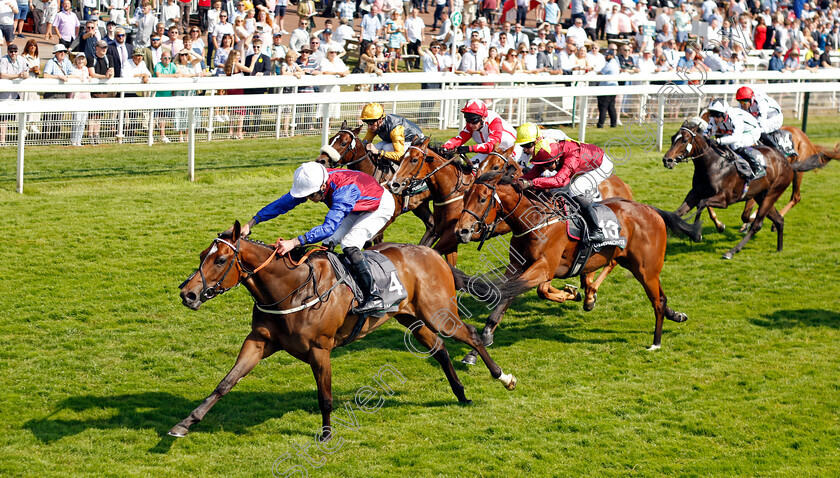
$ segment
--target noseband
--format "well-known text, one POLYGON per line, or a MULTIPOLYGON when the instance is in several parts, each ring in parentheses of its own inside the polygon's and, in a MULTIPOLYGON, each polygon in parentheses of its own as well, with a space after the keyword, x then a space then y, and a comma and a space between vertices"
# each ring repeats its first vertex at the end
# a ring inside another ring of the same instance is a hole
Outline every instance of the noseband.
POLYGON ((331 168, 342 165, 347 166, 351 166, 359 163, 369 157, 369 152, 365 152, 365 154, 358 158, 349 162, 343 162, 348 152, 354 152, 359 146, 363 146, 363 141, 357 137, 357 136, 352 130, 342 129, 335 135, 329 144, 334 150, 334 145, 341 133, 347 133, 351 138, 351 145, 341 154, 338 162, 334 162, 331 157, 329 160, 331 168))
POLYGON ((202 260, 197 270, 186 279, 179 287, 181 290, 197 273, 200 275, 202 283, 202 289, 199 295, 200 301, 205 302, 234 288, 240 284, 242 280, 238 281, 234 286, 227 288, 219 287, 235 264, 240 273, 243 271, 240 261, 239 250, 239 238, 235 245, 224 239, 216 238, 211 245, 211 252, 213 247, 218 247, 218 243, 225 244, 234 250, 234 259, 230 261, 221 278, 212 286, 208 286, 207 281, 202 269, 207 258, 211 256, 209 252, 202 260))
POLYGON ((478 221, 470 227, 469 233, 474 235, 476 223, 478 226, 478 231, 482 232, 478 250, 480 250, 487 238, 489 238, 496 229, 498 225, 506 219, 518 208, 524 197, 524 194, 520 194, 517 203, 508 214, 502 215, 504 212, 501 205, 501 200, 496 190, 497 184, 490 184, 483 182, 481 183, 474 183, 474 185, 481 185, 487 187, 493 192, 489 203, 481 216, 465 207, 462 212, 472 216, 478 221), (497 210, 497 216, 492 224, 487 224, 486 220, 494 206, 497 210))
POLYGON ((694 147, 694 140, 697 138, 698 134, 690 129, 683 126, 678 130, 678 133, 684 131, 690 134, 692 139, 686 145, 684 149, 682 154, 674 159, 675 163, 681 163, 690 161, 705 154, 705 151, 699 154, 689 155, 694 147))

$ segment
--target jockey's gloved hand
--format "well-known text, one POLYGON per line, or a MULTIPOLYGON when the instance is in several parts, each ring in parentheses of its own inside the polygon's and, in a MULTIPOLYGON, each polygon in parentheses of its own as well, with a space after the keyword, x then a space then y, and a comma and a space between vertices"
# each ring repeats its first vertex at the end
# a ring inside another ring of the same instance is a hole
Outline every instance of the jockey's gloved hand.
POLYGON ((461 154, 465 154, 470 152, 469 146, 463 145, 456 147, 456 149, 457 153, 461 154))
POLYGON ((532 181, 526 179, 520 178, 514 183, 514 187, 520 192, 525 190, 531 188, 533 185, 532 181))

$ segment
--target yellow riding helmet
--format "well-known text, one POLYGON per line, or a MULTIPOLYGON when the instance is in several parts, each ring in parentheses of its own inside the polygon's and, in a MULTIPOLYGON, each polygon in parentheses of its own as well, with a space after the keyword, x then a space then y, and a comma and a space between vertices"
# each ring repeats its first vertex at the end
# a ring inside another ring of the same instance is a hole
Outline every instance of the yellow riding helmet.
POLYGON ((517 130, 517 136, 514 144, 521 144, 534 142, 538 139, 540 127, 534 123, 523 123, 517 130))
POLYGON ((382 105, 378 103, 367 103, 362 110, 360 117, 362 121, 372 120, 376 120, 381 118, 385 115, 384 109, 382 105))

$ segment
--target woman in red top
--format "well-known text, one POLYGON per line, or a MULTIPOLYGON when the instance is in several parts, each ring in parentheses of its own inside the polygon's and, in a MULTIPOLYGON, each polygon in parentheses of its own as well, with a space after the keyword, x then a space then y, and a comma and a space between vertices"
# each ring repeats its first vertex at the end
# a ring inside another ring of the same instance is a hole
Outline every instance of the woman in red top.
MULTIPOLYGON (((601 196, 598 190, 598 185, 613 174, 613 163, 607 154, 600 148, 592 144, 582 143, 569 139, 557 142, 548 138, 541 138, 533 145, 533 152, 530 162, 534 166, 517 181, 520 189, 551 189, 568 187, 568 194, 580 205, 580 212, 590 230, 589 241, 595 243, 603 241, 604 235, 598 224, 592 205, 594 201, 599 201, 601 196), (545 171, 557 171, 553 176, 541 177, 545 171)), ((528 153, 523 144, 523 150, 528 153)))

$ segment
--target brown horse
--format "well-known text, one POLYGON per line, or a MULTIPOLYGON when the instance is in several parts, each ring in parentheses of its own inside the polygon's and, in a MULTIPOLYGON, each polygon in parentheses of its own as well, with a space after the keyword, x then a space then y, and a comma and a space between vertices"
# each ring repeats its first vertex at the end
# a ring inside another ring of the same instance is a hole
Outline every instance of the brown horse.
MULTIPOLYGON (((277 259, 274 248, 240 236, 240 225, 237 220, 231 231, 223 234, 201 253, 199 269, 183 285, 180 295, 185 306, 196 310, 205 302, 242 283, 254 298, 251 329, 231 370, 211 394, 187 417, 169 431, 170 435, 181 437, 188 433, 190 426, 202 420, 211 407, 262 360, 280 349, 310 365, 316 380, 323 427, 323 438, 328 439, 331 433, 330 413, 332 409, 330 354, 332 350, 352 338, 357 319, 350 311, 354 298, 348 287, 342 286, 344 278, 338 279, 324 252, 307 253, 298 263, 287 255, 277 259)), ((394 263, 408 295, 400 304, 397 312, 367 319, 355 339, 362 338, 392 317, 411 330, 415 338, 432 352, 432 356, 440 363, 453 391, 460 402, 468 402, 443 342, 434 335, 440 331, 475 348, 484 361, 493 377, 499 379, 509 391, 516 386, 516 377, 504 373, 488 354, 474 327, 463 323, 458 316, 455 280, 463 281, 464 274, 449 267, 437 253, 424 246, 385 243, 373 247, 394 263)))
MULTIPOLYGON (((779 129, 787 131, 791 134, 791 139, 796 153, 787 159, 792 163, 803 162, 816 155, 824 165, 831 159, 840 159, 840 142, 835 143, 834 150, 829 150, 822 146, 812 143, 805 133, 800 129, 794 126, 783 126, 779 129)), ((790 200, 778 213, 783 217, 792 208, 801 201, 800 189, 803 176, 803 172, 794 172, 792 192, 790 200)), ((744 222, 740 229, 740 233, 747 231, 755 215, 752 211, 755 205, 755 200, 751 199, 746 202, 744 211, 742 215, 749 217, 748 222, 744 222)), ((719 232, 725 231, 725 225, 720 221, 712 207, 707 207, 709 215, 719 232)), ((703 120, 708 122, 709 118, 707 109, 701 116, 703 120)))
MULTIPOLYGON (((709 207, 725 208, 732 204, 745 200, 754 199, 760 205, 756 217, 744 238, 733 248, 723 255, 723 259, 732 259, 761 228, 765 217, 769 217, 774 224, 777 234, 777 252, 783 249, 783 234, 784 220, 774 205, 793 180, 794 172, 804 172, 824 166, 819 158, 814 156, 792 165, 774 148, 762 146, 756 147, 766 158, 766 176, 749 183, 748 190, 744 188, 745 182, 736 171, 734 166, 725 156, 725 152, 719 147, 707 142, 702 132, 702 122, 697 119, 692 119, 685 122, 672 140, 672 145, 663 158, 664 166, 670 169, 680 162, 694 161, 695 168, 691 190, 680 207, 675 212, 682 217, 696 207, 695 223, 698 219, 703 209, 709 207)), ((749 221, 749 211, 745 210, 741 217, 743 222, 749 221)))
MULTIPOLYGON (((316 161, 327 167, 337 167, 344 166, 350 169, 361 171, 372 176, 381 184, 385 185, 393 177, 396 166, 392 161, 371 156, 366 150, 365 143, 359 136, 362 125, 350 130, 346 119, 336 134, 331 137, 327 144, 321 147, 320 154, 316 161)), ((430 194, 427 190, 415 195, 394 195, 395 205, 395 218, 406 211, 412 211, 423 223, 426 230, 419 244, 429 246, 435 242, 433 216, 429 205, 430 199, 430 194)), ((381 232, 372 243, 378 243, 383 241, 381 232)))
MULTIPOLYGON (((459 240, 455 233, 455 226, 463 209, 463 197, 475 178, 470 167, 458 158, 446 159, 434 151, 427 140, 421 144, 409 147, 399 169, 394 175, 390 185, 391 193, 398 194, 425 181, 432 193, 434 208, 435 236, 440 238, 433 248, 445 255, 449 263, 454 266, 457 262, 457 251, 459 240)), ((612 176, 598 185, 603 197, 622 197, 632 200, 632 193, 627 185, 617 176, 612 176)), ((520 172, 519 166, 509 159, 513 147, 505 151, 494 151, 480 164, 480 171, 487 171, 503 165, 511 164, 520 172)), ((511 229, 502 221, 498 221, 491 230, 485 225, 483 229, 474 231, 471 241, 482 241, 495 236, 509 233, 511 229)))
MULTIPOLYGON (((522 193, 512 186, 515 176, 489 172, 477 179, 465 197, 465 207, 457 226, 459 230, 471 230, 480 217, 504 216, 513 233, 510 248, 511 266, 508 271, 510 290, 522 292, 556 278, 565 278, 572 267, 578 242, 567 235, 566 216, 530 192, 522 193)), ((675 214, 662 211, 650 206, 619 198, 612 198, 601 202, 617 215, 627 244, 624 249, 614 246, 607 246, 592 254, 581 271, 583 288, 587 286, 584 276, 614 261, 631 272, 642 285, 653 307, 656 320, 652 350, 660 348, 663 318, 679 322, 687 320, 687 315, 673 311, 669 306, 659 279, 663 267, 667 240, 666 222, 671 222, 674 228, 678 222, 684 233, 696 236, 698 231, 679 219, 675 214)), ((494 331, 513 298, 501 300, 488 319, 482 335, 485 344, 492 344, 494 331)))

